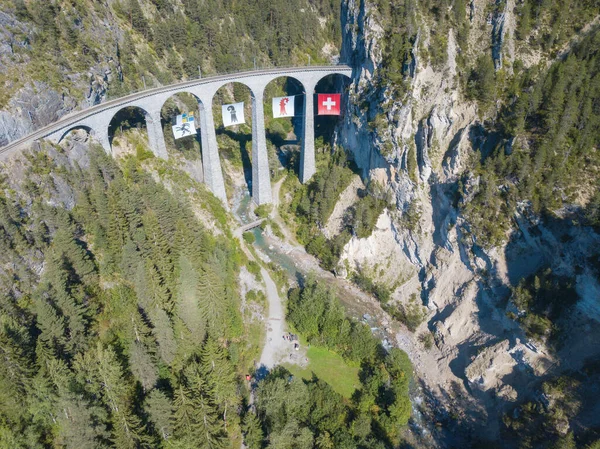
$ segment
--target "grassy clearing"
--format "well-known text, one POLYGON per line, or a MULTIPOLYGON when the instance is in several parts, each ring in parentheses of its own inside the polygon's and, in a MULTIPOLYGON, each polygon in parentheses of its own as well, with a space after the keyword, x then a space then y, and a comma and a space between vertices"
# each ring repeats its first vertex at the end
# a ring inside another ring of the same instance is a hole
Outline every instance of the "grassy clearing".
POLYGON ((308 379, 312 379, 312 373, 329 384, 333 389, 344 397, 349 398, 355 390, 360 384, 358 375, 359 371, 359 367, 350 365, 339 355, 323 347, 319 347, 311 346, 307 352, 309 363, 308 367, 304 369, 296 365, 284 365, 293 375, 308 379))

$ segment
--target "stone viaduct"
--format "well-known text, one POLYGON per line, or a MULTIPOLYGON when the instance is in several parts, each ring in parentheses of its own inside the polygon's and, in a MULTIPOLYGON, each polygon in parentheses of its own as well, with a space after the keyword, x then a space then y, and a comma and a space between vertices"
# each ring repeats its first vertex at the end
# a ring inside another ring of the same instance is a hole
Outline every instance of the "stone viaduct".
POLYGON ((0 149, 0 157, 31 145, 35 140, 46 139, 58 144, 72 129, 82 128, 87 130, 103 147, 108 154, 112 153, 109 137, 109 125, 118 112, 127 107, 141 108, 145 116, 150 147, 155 155, 164 159, 168 157, 161 125, 161 110, 166 101, 172 96, 179 93, 190 93, 199 101, 201 145, 204 181, 213 194, 226 203, 224 180, 219 156, 212 108, 213 98, 218 89, 231 82, 242 83, 250 89, 252 100, 252 196, 255 204, 271 203, 271 189, 263 110, 264 91, 268 83, 280 77, 292 77, 301 84, 305 93, 303 130, 300 171, 300 179, 303 183, 309 180, 315 172, 314 125, 314 93, 317 83, 326 76, 336 74, 350 77, 352 70, 348 65, 334 65, 262 70, 210 77, 147 90, 109 101, 69 115, 62 119, 0 149))

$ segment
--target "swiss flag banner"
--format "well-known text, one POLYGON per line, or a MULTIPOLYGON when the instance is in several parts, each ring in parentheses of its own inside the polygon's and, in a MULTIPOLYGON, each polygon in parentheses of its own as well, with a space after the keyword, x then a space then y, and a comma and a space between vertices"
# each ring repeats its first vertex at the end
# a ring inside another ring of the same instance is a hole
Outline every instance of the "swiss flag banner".
POLYGON ((318 94, 318 115, 340 115, 341 107, 341 94, 318 94))

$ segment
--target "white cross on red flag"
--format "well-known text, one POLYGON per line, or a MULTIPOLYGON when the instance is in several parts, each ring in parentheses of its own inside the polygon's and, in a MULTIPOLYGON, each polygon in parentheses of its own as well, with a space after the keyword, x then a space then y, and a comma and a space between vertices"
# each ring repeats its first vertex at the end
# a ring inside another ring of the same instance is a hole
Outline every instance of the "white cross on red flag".
POLYGON ((340 115, 341 107, 341 94, 318 94, 318 115, 340 115))

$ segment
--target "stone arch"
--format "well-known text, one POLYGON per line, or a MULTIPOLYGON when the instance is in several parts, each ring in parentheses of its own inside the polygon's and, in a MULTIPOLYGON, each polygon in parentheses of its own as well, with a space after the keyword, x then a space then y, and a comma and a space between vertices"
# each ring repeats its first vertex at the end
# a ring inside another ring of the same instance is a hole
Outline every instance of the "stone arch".
POLYGON ((135 105, 127 105, 122 107, 121 107, 112 114, 112 116, 108 122, 108 130, 109 140, 111 147, 114 139, 114 127, 117 123, 121 125, 120 127, 122 131, 123 121, 127 121, 127 128, 133 128, 135 123, 138 127, 143 122, 147 128, 147 124, 145 121, 150 117, 150 113, 143 107, 135 105), (131 111, 129 115, 124 114, 127 110, 131 111), (114 121, 118 118, 118 122, 114 121))
POLYGON ((123 131, 123 120, 127 124, 126 129, 130 129, 135 126, 141 128, 144 124, 147 132, 149 150, 156 156, 164 159, 168 158, 160 121, 160 112, 153 108, 148 109, 138 104, 129 104, 116 110, 108 123, 107 130, 107 144, 114 155, 113 141, 118 130, 123 131), (115 127, 118 123, 119 128, 115 127))
POLYGON ((60 137, 56 140, 56 143, 60 144, 67 136, 67 135, 73 131, 78 130, 85 130, 88 134, 91 138, 92 137, 94 133, 91 127, 83 124, 77 124, 69 127, 61 133, 60 137))
POLYGON ((239 84, 244 86, 250 91, 251 97, 256 97, 257 92, 254 91, 258 88, 251 83, 246 81, 247 77, 237 79, 234 75, 232 77, 215 83, 213 87, 214 87, 212 98, 214 104, 214 98, 220 90, 230 84, 239 84))
POLYGON ((168 97, 165 97, 164 101, 162 101, 161 106, 161 110, 165 107, 166 103, 173 97, 176 95, 181 94, 188 94, 192 96, 197 100, 199 104, 203 104, 203 102, 201 98, 195 93, 190 89, 185 89, 176 91, 170 93, 168 97))
MULTIPOLYGON (((344 105, 348 100, 347 95, 344 94, 351 82, 351 77, 344 73, 340 72, 329 73, 317 79, 315 83, 315 93, 342 93, 342 105, 341 114, 344 115, 344 105)), ((315 117, 315 138, 322 137, 327 141, 331 140, 333 129, 339 118, 338 116, 323 116, 317 115, 317 110, 318 106, 315 101, 314 111, 315 117)))
POLYGON ((352 77, 346 73, 345 73, 341 71, 333 71, 331 72, 319 77, 318 78, 315 83, 315 86, 318 86, 321 82, 327 78, 334 77, 340 77, 346 81, 348 83, 352 81, 352 77))
POLYGON ((203 102, 199 96, 188 90, 182 90, 173 92, 163 100, 159 111, 161 119, 161 126, 163 133, 166 146, 171 149, 177 150, 183 153, 184 157, 189 160, 199 160, 203 150, 201 143, 200 115, 204 108, 203 102), (197 130, 190 135, 177 140, 173 137, 172 120, 177 114, 194 112, 194 126, 197 130), (170 101, 178 98, 183 105, 174 104, 172 110, 168 109, 170 101), (180 97, 185 96, 193 97, 194 105, 191 99, 186 104, 186 100, 180 97))
POLYGON ((319 77, 315 81, 315 91, 318 93, 340 93, 340 88, 347 89, 351 82, 351 77, 346 74, 342 72, 332 72, 319 77))
POLYGON ((271 174, 275 177, 277 169, 293 168, 295 172, 299 172, 301 146, 304 139, 304 131, 305 127, 304 118, 305 95, 307 95, 307 88, 304 82, 297 76, 286 74, 281 74, 271 78, 264 88, 264 106, 265 128, 269 153, 269 165, 271 174), (291 117, 273 119, 272 97, 295 95, 295 115, 291 117))
POLYGON ((242 175, 246 190, 251 193, 254 179, 251 148, 253 140, 252 126, 254 122, 253 112, 255 92, 249 84, 242 81, 229 80, 216 86, 211 96, 211 104, 204 107, 210 107, 213 115, 214 126, 219 156, 226 182, 231 188, 232 184, 236 190, 243 185, 239 183, 239 176, 242 175), (244 123, 230 127, 223 127, 221 105, 229 103, 236 103, 244 101, 244 123), (225 159, 228 163, 222 164, 225 159))

